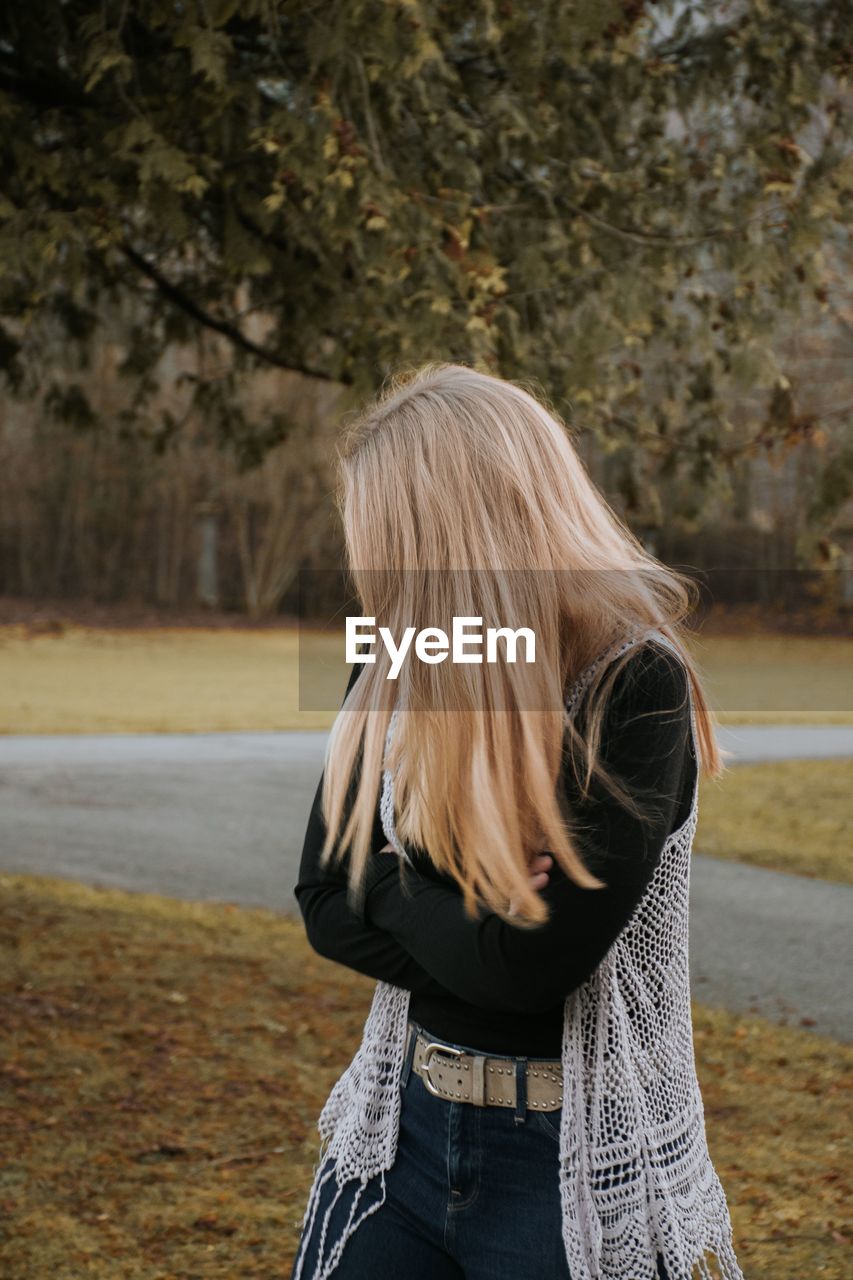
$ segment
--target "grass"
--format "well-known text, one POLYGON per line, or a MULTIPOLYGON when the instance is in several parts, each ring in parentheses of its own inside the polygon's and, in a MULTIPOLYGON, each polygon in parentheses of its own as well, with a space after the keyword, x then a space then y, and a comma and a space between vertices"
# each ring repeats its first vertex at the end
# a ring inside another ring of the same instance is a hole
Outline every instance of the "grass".
POLYGON ((853 643, 849 638, 771 634, 699 636, 692 644, 692 650, 706 679, 712 702, 721 723, 734 725, 748 723, 792 723, 853 724, 853 643))
POLYGON ((696 852, 756 866, 853 885, 853 808, 850 797, 853 792, 853 761, 846 759, 831 760, 796 760, 732 766, 721 779, 703 779, 700 785, 699 820, 695 843, 696 852))
MULTIPOLYGON (((6 1280, 115 1280, 173 1280, 288 1276, 318 1148, 315 1120, 328 1091, 357 1045, 373 983, 319 958, 307 947, 300 923, 264 910, 182 902, 39 877, 0 876, 0 987, 6 1048, 0 1073, 3 1165, 0 1175, 0 1271, 6 1280)), ((840 1280, 849 1273, 851 1129, 844 1107, 853 1079, 853 1049, 807 1032, 693 1005, 694 1039, 711 1155, 728 1197, 739 1258, 748 1280, 840 1280)))
MULTIPOLYGON (((158 733, 252 730, 326 729, 332 722, 332 711, 299 711, 298 634, 294 629, 232 630, 192 628, 121 629, 69 626, 55 633, 30 635, 21 625, 0 627, 0 723, 5 733, 68 734, 153 732, 158 733)), ((347 674, 341 665, 337 704, 342 700, 347 674)))
MULTIPOLYGON (((328 729, 342 698, 348 672, 341 660, 341 641, 334 635, 279 627, 255 630, 199 627, 113 628, 58 624, 56 630, 33 634, 22 624, 0 626, 0 731, 7 733, 102 733, 312 729, 328 729)), ((694 650, 721 723, 853 723, 853 643, 841 637, 707 635, 694 641, 694 650)))

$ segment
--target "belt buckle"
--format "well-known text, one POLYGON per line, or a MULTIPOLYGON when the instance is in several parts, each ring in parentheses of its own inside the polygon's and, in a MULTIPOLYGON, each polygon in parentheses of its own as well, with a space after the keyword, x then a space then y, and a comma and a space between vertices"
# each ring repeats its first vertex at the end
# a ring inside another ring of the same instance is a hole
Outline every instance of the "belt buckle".
POLYGON ((464 1051, 432 1040, 426 1046, 422 1066, 424 1082, 429 1092, 435 1096, 443 1099, 444 1097, 432 1083, 430 1075, 430 1066, 432 1055, 436 1052, 441 1052, 450 1056, 460 1057, 464 1055, 464 1051))

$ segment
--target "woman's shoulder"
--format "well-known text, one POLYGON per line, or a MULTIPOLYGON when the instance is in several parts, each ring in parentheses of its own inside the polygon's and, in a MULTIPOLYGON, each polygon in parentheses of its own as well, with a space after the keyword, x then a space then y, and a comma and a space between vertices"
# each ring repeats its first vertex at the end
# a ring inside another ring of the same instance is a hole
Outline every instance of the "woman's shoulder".
POLYGON ((628 652, 628 658, 620 675, 624 676, 625 683, 649 694, 666 693, 686 693, 689 679, 683 656, 672 643, 653 632, 638 641, 628 652))
POLYGON ((625 652, 624 646, 603 658, 601 677, 606 680, 609 669, 617 667, 608 696, 608 704, 612 714, 640 711, 671 710, 689 714, 689 676, 683 656, 674 643, 654 632, 650 632, 636 640, 625 652))
POLYGON ((610 744, 607 750, 641 751, 651 757, 668 752, 686 743, 691 753, 691 690, 687 666, 680 652, 654 637, 642 639, 630 652, 624 665, 615 676, 605 711, 604 733, 610 744))

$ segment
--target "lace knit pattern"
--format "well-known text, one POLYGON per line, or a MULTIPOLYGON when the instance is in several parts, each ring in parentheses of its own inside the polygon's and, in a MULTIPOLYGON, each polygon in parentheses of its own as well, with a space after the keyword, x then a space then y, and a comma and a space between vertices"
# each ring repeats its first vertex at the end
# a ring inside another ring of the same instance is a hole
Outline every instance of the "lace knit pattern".
MULTIPOLYGON (((735 1257, 727 1200, 708 1153, 701 1095, 695 1070, 689 980, 688 919, 690 860, 698 813, 698 769, 692 804, 687 820, 667 838, 658 866, 634 914, 591 977, 566 998, 562 1047, 564 1089, 559 1148, 559 1174, 563 1240, 572 1280, 658 1280, 657 1255, 662 1253, 669 1280, 745 1280, 735 1257), (707 1254, 717 1259, 716 1276, 707 1254)), ((366 1215, 385 1203, 385 1174, 394 1164, 399 1126, 402 1070, 410 992, 379 981, 357 1053, 335 1085, 319 1117, 318 1128, 324 1143, 302 1225, 305 1236, 313 1229, 321 1185, 333 1175, 337 1183, 336 1200, 348 1183, 357 1188, 349 1218, 339 1240, 326 1242, 331 1204, 325 1213, 315 1274, 302 1280, 326 1280, 339 1262, 345 1243, 366 1215), (356 1217, 359 1197, 370 1178, 380 1177, 381 1199, 356 1217), (321 1165, 328 1155, 334 1163, 321 1175, 321 1165)), ((599 665, 649 637, 677 652, 667 637, 653 630, 632 638, 597 658, 573 684, 565 705, 573 711, 599 665)), ((387 839, 398 852, 405 853, 394 829, 393 776, 384 771, 381 816, 387 839)), ((698 762, 696 726, 691 692, 691 729, 698 762)), ((293 1280, 302 1279, 299 1259, 293 1280)))

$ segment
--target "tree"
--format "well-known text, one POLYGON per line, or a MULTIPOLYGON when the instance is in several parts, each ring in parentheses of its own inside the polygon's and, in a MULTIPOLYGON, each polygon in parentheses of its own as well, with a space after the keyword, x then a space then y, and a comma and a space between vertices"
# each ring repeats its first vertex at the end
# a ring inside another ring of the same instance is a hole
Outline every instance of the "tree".
MULTIPOLYGON (((447 357, 534 382, 574 422, 592 428, 607 449, 624 449, 631 485, 644 467, 707 487, 733 459, 798 429, 771 343, 776 316, 831 293, 834 271, 848 249, 853 159, 839 122, 847 86, 853 21, 847 0, 644 3, 640 0, 471 0, 315 0, 30 0, 0 10, 0 115, 3 155, 0 217, 0 363, 19 394, 41 393, 52 410, 94 428, 97 419, 72 374, 121 313, 128 318, 126 424, 133 431, 157 383, 164 350, 206 328, 230 344, 231 359, 195 387, 196 401, 220 434, 252 462, 288 429, 286 421, 255 423, 239 401, 240 381, 248 369, 267 364, 350 385, 361 396, 400 363, 447 357), (743 430, 728 419, 731 396, 746 386, 766 388, 766 414, 743 430), (41 352, 59 335, 71 374, 46 369, 41 352)), ((177 424, 165 418, 157 428, 161 446, 177 424)))

